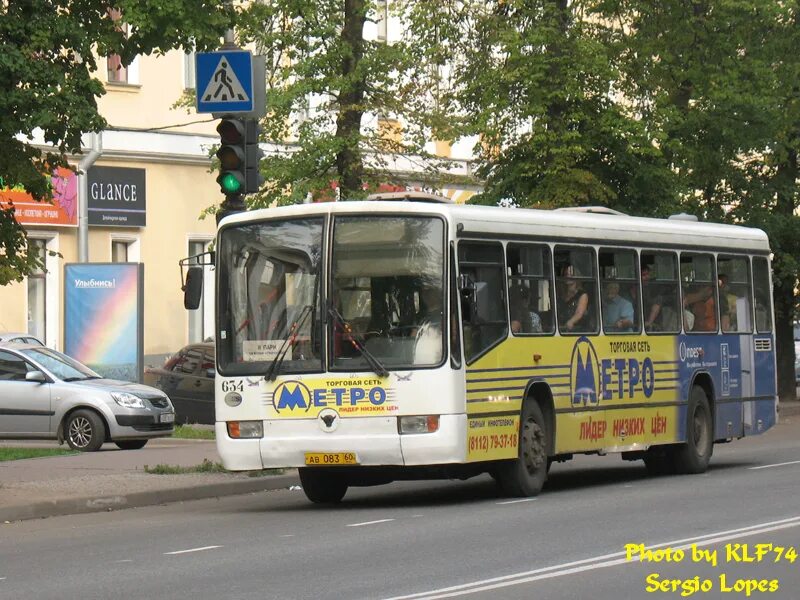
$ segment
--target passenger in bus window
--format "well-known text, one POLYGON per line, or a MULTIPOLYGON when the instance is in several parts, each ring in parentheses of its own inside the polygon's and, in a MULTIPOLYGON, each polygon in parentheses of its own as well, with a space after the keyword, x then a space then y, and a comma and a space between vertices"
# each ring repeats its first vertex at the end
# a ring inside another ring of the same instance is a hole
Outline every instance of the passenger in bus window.
POLYGON ((645 321, 644 325, 647 332, 660 330, 661 312, 663 300, 651 282, 651 267, 648 265, 642 265, 641 270, 641 280, 642 288, 643 308, 645 316, 645 321))
POLYGON ((521 333, 542 333, 542 326, 540 316, 530 308, 530 291, 525 285, 514 285, 509 290, 509 304, 512 332, 516 334, 521 333))
POLYGON ((684 299, 684 305, 694 318, 693 321, 687 329, 696 332, 707 332, 716 331, 717 327, 716 314, 716 309, 713 288, 711 283, 706 283, 696 287, 691 291, 687 293, 684 299))
POLYGON ((620 287, 619 283, 613 281, 606 284, 605 291, 605 300, 603 305, 604 329, 609 332, 632 332, 634 323, 634 311, 632 303, 618 294, 620 287))
POLYGON ((559 298, 559 319, 561 329, 569 331, 586 331, 589 327, 589 295, 583 290, 579 281, 573 278, 579 275, 571 265, 567 265, 562 269, 563 283, 559 298))
POLYGON ((738 297, 730 291, 728 284, 728 274, 719 274, 719 292, 720 314, 720 321, 722 332, 733 331, 737 331, 737 317, 736 310, 738 297))

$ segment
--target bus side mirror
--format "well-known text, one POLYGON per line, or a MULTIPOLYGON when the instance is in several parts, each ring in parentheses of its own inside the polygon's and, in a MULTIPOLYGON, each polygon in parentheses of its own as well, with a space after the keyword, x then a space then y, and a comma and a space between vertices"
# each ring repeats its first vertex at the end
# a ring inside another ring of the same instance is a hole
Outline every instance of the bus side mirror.
POLYGON ((184 307, 189 310, 194 310, 199 307, 202 295, 204 274, 202 267, 188 267, 186 275, 186 279, 183 287, 184 295, 184 307))

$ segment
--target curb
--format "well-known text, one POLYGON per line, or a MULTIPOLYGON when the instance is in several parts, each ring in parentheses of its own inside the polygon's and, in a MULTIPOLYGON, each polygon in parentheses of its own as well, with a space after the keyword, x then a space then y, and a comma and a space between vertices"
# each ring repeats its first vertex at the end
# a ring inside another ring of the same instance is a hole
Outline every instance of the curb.
POLYGON ((800 402, 786 402, 784 403, 779 403, 778 408, 778 415, 779 419, 785 417, 796 416, 800 415, 800 402))
POLYGON ((0 522, 8 522, 77 514, 82 514, 157 505, 186 501, 246 494, 287 488, 292 485, 299 485, 299 480, 296 474, 291 474, 260 477, 249 480, 208 484, 196 486, 163 490, 156 490, 109 496, 66 498, 24 505, 0 507, 0 522))

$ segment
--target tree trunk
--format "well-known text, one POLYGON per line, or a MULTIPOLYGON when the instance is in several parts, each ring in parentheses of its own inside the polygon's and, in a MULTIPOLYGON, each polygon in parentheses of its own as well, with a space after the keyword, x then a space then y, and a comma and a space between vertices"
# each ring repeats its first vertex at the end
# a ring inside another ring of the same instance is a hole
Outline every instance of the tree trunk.
MULTIPOLYGON (((773 269, 773 294, 775 306, 775 326, 777 361, 778 398, 783 401, 796 400, 796 385, 794 365, 795 357, 793 335, 793 322, 795 314, 795 291, 797 283, 797 273, 793 271, 788 275, 783 269, 773 269)), ((790 147, 785 154, 786 158, 778 166, 776 177, 778 184, 776 212, 782 217, 790 219, 795 211, 795 190, 799 174, 798 152, 790 147)), ((780 252, 776 252, 774 262, 782 262, 780 252)), ((788 247, 793 247, 790 241, 788 247)))
POLYGON ((344 25, 341 33, 344 49, 340 73, 345 83, 340 91, 336 136, 341 145, 336 157, 338 181, 342 198, 357 196, 363 192, 363 159, 360 147, 360 128, 363 115, 363 105, 366 83, 363 73, 355 77, 364 51, 363 29, 366 19, 365 0, 344 0, 344 25))

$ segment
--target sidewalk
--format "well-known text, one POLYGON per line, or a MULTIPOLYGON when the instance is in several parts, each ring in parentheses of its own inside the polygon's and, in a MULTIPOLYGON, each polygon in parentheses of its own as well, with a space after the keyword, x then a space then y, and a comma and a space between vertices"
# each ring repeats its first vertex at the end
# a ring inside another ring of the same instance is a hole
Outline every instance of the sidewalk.
MULTIPOLYGON (((296 471, 290 470, 287 474, 252 477, 245 473, 200 473, 169 475, 148 474, 144 470, 145 465, 153 467, 159 464, 189 467, 200 465, 205 460, 220 462, 215 442, 166 438, 151 441, 141 450, 119 451, 114 444, 106 444, 100 452, 45 458, 0 462, 0 524, 12 521, 144 506, 281 489, 300 484, 296 471)), ((780 421, 800 416, 800 402, 787 402, 780 405, 779 416, 780 421)), ((2 440, 0 446, 57 447, 56 442, 34 442, 2 440)))
MULTIPOLYGON (((0 523, 18 520, 128 508, 288 488, 300 484, 295 470, 283 475, 262 475, 254 477, 246 473, 194 473, 170 475, 149 474, 144 471, 145 465, 153 467, 159 464, 189 467, 200 465, 205 460, 221 463, 214 441, 187 440, 167 438, 151 440, 144 449, 121 451, 113 444, 105 444, 100 452, 73 455, 0 462, 0 523)), ((58 447, 56 442, 32 442, 13 440, 2 440, 0 447, 58 447)))

